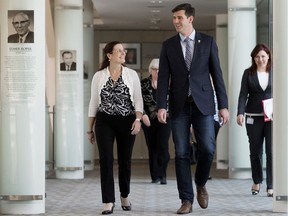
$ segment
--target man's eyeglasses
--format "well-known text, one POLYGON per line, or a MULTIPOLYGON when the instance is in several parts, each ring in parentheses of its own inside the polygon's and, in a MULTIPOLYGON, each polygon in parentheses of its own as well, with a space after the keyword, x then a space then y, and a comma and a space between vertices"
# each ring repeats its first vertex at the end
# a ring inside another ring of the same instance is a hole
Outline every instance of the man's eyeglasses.
POLYGON ((123 49, 115 49, 112 51, 116 51, 118 53, 122 53, 126 54, 127 52, 127 50, 125 49, 121 50, 123 49))
POLYGON ((29 20, 25 20, 25 21, 16 22, 12 22, 13 25, 16 26, 20 26, 21 25, 22 26, 26 24, 29 20))

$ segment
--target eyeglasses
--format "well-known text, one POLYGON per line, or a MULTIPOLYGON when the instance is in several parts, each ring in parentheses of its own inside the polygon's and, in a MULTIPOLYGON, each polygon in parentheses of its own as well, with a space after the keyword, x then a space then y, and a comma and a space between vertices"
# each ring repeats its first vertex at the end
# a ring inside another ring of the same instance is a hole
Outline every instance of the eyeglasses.
POLYGON ((22 26, 26 24, 29 20, 25 20, 25 21, 16 22, 12 22, 13 25, 16 26, 20 26, 21 25, 22 26))
POLYGON ((157 68, 151 67, 151 70, 158 71, 160 70, 157 68))
POLYGON ((115 49, 112 51, 116 51, 118 53, 122 53, 126 54, 127 52, 127 50, 125 49, 121 50, 123 49, 115 49))

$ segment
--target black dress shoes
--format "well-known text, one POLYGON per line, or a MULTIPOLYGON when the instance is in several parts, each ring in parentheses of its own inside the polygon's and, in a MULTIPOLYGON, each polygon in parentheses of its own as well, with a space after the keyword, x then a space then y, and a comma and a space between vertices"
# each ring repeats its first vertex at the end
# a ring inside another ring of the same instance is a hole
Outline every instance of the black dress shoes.
POLYGON ((209 198, 208 193, 206 189, 205 185, 203 186, 196 186, 197 190, 197 200, 199 204, 202 209, 206 209, 208 206, 208 200, 209 198))
POLYGON ((105 215, 112 214, 115 206, 115 204, 114 202, 111 208, 112 209, 102 211, 102 215, 105 215))
POLYGON ((166 177, 162 177, 160 181, 160 184, 167 184, 167 182, 166 177))
POLYGON ((190 201, 186 200, 184 201, 183 201, 181 206, 177 211, 176 213, 179 214, 187 214, 192 212, 192 205, 190 201))
POLYGON ((156 178, 158 179, 152 179, 151 183, 159 183, 160 182, 160 178, 156 178))

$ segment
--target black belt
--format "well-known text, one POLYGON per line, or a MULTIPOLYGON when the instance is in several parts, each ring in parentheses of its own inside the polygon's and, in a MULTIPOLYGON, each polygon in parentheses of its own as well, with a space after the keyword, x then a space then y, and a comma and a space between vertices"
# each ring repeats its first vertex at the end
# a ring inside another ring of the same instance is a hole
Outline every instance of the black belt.
POLYGON ((188 96, 186 100, 186 102, 190 102, 188 103, 194 102, 194 101, 192 96, 188 96))

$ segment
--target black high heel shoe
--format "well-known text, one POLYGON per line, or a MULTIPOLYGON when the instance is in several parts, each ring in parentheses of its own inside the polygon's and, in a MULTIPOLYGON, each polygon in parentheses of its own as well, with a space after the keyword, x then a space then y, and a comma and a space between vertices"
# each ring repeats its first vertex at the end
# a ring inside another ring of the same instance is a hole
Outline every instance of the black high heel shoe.
POLYGON ((129 201, 129 205, 123 205, 124 201, 122 200, 126 198, 124 198, 120 197, 121 201, 121 206, 124 212, 125 211, 131 211, 132 207, 132 205, 129 201))
POLYGON ((252 195, 256 195, 260 192, 260 184, 255 184, 253 184, 251 190, 252 195), (256 187, 258 185, 258 187, 259 189, 255 189, 255 185, 256 187))
POLYGON ((267 197, 273 197, 273 189, 267 189, 266 193, 267 191, 267 197))
POLYGON ((102 211, 102 215, 105 215, 112 214, 115 207, 115 203, 114 202, 110 210, 106 210, 102 211))

